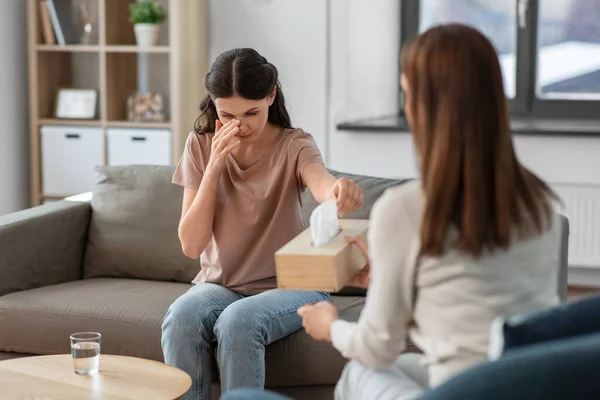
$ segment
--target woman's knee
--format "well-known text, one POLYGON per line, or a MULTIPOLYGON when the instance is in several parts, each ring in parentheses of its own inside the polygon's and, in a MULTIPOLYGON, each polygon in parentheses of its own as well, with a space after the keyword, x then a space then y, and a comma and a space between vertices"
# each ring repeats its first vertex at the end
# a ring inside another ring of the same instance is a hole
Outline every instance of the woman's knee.
POLYGON ((349 392, 352 393, 351 382, 352 384, 352 375, 356 373, 356 369, 360 368, 360 364, 354 361, 350 361, 345 365, 341 375, 336 385, 334 395, 335 400, 339 400, 348 399, 349 392))
POLYGON ((364 390, 363 386, 369 383, 369 377, 373 371, 369 368, 364 366, 360 363, 352 360, 346 364, 336 385, 334 395, 335 400, 350 400, 352 399, 363 400, 367 398, 363 396, 364 390))
POLYGON ((402 370, 394 366, 387 369, 381 369, 377 370, 363 365, 356 361, 350 361, 345 367, 335 389, 335 400, 386 400, 390 399, 399 400, 414 400, 419 398, 425 389, 421 386, 402 370))
POLYGON ((185 326, 194 320, 194 308, 198 305, 196 299, 188 292, 176 299, 169 307, 162 324, 163 331, 178 327, 185 326))
POLYGON ((243 336, 248 337, 254 333, 256 334, 261 332, 260 320, 251 309, 240 301, 227 307, 218 317, 214 325, 214 333, 217 339, 220 343, 231 339, 231 337, 243 336))
POLYGON ((187 292, 174 301, 169 308, 162 323, 162 328, 163 336, 174 336, 196 340, 199 333, 204 339, 209 340, 212 333, 212 329, 217 318, 224 307, 215 303, 206 297, 193 292, 187 292))

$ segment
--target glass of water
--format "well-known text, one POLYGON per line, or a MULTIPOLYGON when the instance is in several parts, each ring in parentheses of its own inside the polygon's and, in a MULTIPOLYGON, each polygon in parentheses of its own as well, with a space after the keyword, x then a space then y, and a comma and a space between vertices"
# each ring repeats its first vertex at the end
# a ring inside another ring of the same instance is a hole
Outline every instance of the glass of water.
POLYGON ((74 369, 75 373, 85 375, 93 375, 98 373, 100 354, 101 334, 94 332, 81 332, 70 335, 72 356, 74 363, 74 369))

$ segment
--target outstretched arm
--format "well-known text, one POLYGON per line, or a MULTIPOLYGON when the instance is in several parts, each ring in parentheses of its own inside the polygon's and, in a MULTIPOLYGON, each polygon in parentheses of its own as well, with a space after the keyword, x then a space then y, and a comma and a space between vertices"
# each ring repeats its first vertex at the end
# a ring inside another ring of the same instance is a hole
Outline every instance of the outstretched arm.
POLYGON ((306 166, 302 172, 302 178, 305 184, 319 203, 329 200, 335 199, 337 204, 338 214, 343 216, 359 208, 363 202, 363 194, 361 189, 354 181, 344 178, 337 179, 327 171, 327 170, 321 163, 313 163, 306 166))

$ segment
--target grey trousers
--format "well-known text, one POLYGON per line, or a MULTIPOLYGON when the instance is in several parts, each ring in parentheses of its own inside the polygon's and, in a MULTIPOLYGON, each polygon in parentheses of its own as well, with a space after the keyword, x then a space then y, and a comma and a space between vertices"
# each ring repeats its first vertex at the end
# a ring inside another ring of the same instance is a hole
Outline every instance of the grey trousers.
POLYGON ((391 368, 383 370, 378 370, 366 367, 355 361, 349 362, 345 367, 341 377, 336 386, 335 393, 335 400, 417 400, 428 387, 427 367, 420 364, 421 355, 413 353, 407 353, 400 356, 391 368))

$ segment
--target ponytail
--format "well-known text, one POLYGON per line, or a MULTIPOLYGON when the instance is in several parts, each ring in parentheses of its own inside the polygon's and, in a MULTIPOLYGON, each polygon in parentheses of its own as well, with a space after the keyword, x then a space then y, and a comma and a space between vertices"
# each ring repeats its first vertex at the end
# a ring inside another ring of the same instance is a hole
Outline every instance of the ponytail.
POLYGON ((291 120, 285 105, 285 99, 280 84, 277 80, 276 85, 276 93, 275 98, 273 104, 269 107, 268 116, 268 121, 275 125, 277 125, 287 129, 293 128, 291 124, 291 120))
POLYGON ((203 134, 210 133, 214 132, 216 123, 218 116, 214 102, 210 94, 208 94, 201 103, 199 108, 200 112, 199 116, 196 120, 194 126, 194 131, 198 134, 203 134))

